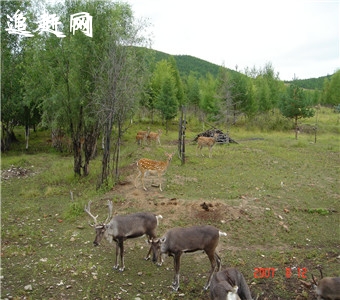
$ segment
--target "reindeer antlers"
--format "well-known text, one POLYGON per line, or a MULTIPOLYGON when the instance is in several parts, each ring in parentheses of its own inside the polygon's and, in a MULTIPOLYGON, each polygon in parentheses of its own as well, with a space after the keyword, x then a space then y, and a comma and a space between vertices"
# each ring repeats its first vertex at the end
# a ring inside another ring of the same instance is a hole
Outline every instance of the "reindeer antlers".
POLYGON ((86 207, 86 204, 84 210, 84 211, 90 215, 90 217, 92 217, 95 223, 91 225, 89 222, 89 225, 93 227, 94 226, 98 224, 97 220, 98 214, 96 217, 92 215, 92 213, 90 211, 90 206, 92 202, 91 199, 86 207))
MULTIPOLYGON (((91 199, 86 207, 86 204, 84 210, 90 217, 92 217, 94 221, 94 224, 89 224, 91 227, 95 226, 99 224, 97 220, 98 215, 96 216, 93 215, 90 211, 90 206, 92 202, 91 199)), ((108 202, 109 211, 108 216, 104 223, 102 224, 107 224, 107 223, 110 219, 112 217, 113 205, 111 200, 106 201, 108 202)))

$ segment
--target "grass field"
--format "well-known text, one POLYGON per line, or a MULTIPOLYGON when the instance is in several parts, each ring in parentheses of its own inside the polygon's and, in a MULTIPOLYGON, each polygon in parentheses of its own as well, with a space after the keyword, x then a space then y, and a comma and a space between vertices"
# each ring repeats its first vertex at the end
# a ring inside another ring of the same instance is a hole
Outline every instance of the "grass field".
MULTIPOLYGON (((173 261, 170 256, 161 268, 143 259, 148 249, 144 238, 125 241, 125 272, 119 272, 112 269, 114 261, 114 246, 105 241, 99 247, 93 248, 94 230, 88 226, 89 217, 82 210, 89 200, 93 200, 92 211, 103 221, 107 214, 106 200, 113 200, 115 213, 122 214, 144 210, 164 215, 157 233, 161 236, 168 228, 201 224, 211 224, 228 233, 227 237, 221 238, 218 250, 224 266, 237 267, 245 276, 254 298, 263 299, 315 299, 313 293, 302 287, 300 280, 310 281, 312 274, 320 276, 316 266, 321 265, 325 276, 339 276, 340 256, 339 199, 340 152, 339 117, 326 110, 321 110, 318 117, 320 129, 315 143, 313 134, 301 134, 298 140, 294 140, 294 132, 279 132, 247 131, 240 127, 231 128, 230 135, 238 144, 216 145, 209 160, 207 149, 203 149, 204 157, 196 156, 196 145, 191 142, 201 128, 188 125, 186 136, 186 162, 183 166, 176 155, 163 179, 163 192, 150 186, 154 178, 146 180, 147 192, 142 190, 140 182, 136 189, 133 182, 136 175, 135 161, 142 157, 162 160, 165 152, 177 151, 177 125, 161 138, 162 146, 138 146, 135 142, 135 135, 138 130, 147 128, 148 124, 135 124, 127 133, 122 144, 121 185, 95 190, 101 166, 101 152, 90 165, 90 175, 85 178, 73 177, 73 155, 57 153, 48 143, 48 132, 40 131, 31 134, 29 151, 24 150, 23 134, 17 133, 20 141, 11 152, 2 154, 1 217, 1 299, 209 299, 209 295, 203 289, 210 266, 205 254, 182 256, 180 291, 174 294, 170 289, 173 273, 173 261), (266 278, 253 278, 259 274, 257 268, 274 268, 276 273, 266 278), (203 201, 209 206, 208 212, 201 207, 203 201)), ((163 127, 151 124, 152 131, 163 127)))

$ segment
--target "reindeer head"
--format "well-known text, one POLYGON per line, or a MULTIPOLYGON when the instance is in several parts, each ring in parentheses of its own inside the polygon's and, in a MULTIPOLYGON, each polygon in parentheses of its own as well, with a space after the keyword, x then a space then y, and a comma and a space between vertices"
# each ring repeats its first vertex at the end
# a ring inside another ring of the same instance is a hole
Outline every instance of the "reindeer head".
POLYGON ((162 239, 158 239, 160 238, 156 239, 152 239, 147 242, 150 244, 150 245, 152 253, 152 262, 157 263, 158 260, 161 262, 157 264, 161 265, 162 264, 161 253, 161 247, 162 239))
POLYGON ((89 223, 90 226, 95 228, 96 236, 94 242, 93 241, 94 246, 98 246, 100 242, 105 235, 107 227, 107 223, 110 219, 112 216, 112 210, 113 206, 112 201, 108 200, 109 213, 107 219, 102 223, 98 223, 97 219, 98 215, 94 217, 90 211, 90 206, 92 202, 91 200, 90 200, 87 207, 85 204, 85 212, 86 212, 93 218, 94 222, 94 224, 91 224, 89 223))

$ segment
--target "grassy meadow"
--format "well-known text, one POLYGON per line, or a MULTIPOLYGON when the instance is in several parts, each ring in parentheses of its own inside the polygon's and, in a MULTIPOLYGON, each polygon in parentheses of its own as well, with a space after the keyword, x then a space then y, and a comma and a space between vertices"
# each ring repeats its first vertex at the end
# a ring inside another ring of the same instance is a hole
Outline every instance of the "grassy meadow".
POLYGON ((188 123, 186 134, 186 162, 183 166, 176 154, 163 180, 163 193, 150 184, 156 178, 150 177, 146 182, 149 191, 143 191, 140 181, 136 189, 133 182, 136 175, 135 163, 141 156, 163 161, 165 152, 177 152, 177 126, 175 121, 167 135, 163 125, 135 122, 125 135, 121 150, 121 184, 96 189, 101 167, 101 149, 90 165, 90 176, 78 179, 73 173, 73 156, 69 153, 57 153, 49 143, 49 131, 31 132, 29 149, 25 151, 24 130, 17 131, 18 142, 11 151, 2 154, 1 165, 2 174, 1 195, 1 299, 209 299, 209 293, 202 290, 210 267, 206 254, 183 255, 182 260, 179 293, 172 292, 170 287, 173 275, 173 259, 169 256, 161 268, 143 259, 149 247, 143 237, 125 241, 125 272, 113 270, 115 246, 103 241, 99 247, 93 247, 94 230, 88 226, 89 217, 83 210, 85 204, 92 200, 91 210, 102 220, 107 216, 106 200, 113 200, 115 213, 123 214, 144 210, 164 215, 157 232, 161 236, 169 227, 212 224, 229 235, 220 239, 218 250, 223 266, 237 267, 244 275, 254 298, 271 300, 276 299, 316 299, 313 293, 301 285, 301 280, 310 281, 312 274, 319 277, 318 265, 322 266, 324 276, 340 276, 340 192, 339 188, 340 168, 340 142, 339 115, 322 107, 318 112, 317 143, 314 142, 314 134, 301 133, 297 141, 293 131, 270 131, 248 128, 243 124, 230 128, 230 135, 239 144, 215 145, 212 158, 208 158, 208 149, 203 149, 204 157, 196 156, 196 145, 192 140, 205 128, 193 118, 188 123), (142 147, 134 143, 137 130, 145 130, 149 125, 153 131, 162 128, 161 146, 149 145, 142 147), (265 278, 254 278, 258 268, 273 268, 276 272, 265 278), (209 206, 208 212, 201 207, 204 202, 209 206))

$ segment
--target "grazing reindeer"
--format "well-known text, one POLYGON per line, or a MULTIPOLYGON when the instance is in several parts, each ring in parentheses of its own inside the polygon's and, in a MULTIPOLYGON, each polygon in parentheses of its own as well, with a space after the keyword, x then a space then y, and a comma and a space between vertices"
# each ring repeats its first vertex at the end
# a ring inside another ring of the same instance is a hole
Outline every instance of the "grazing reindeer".
POLYGON ((154 140, 157 145, 157 142, 160 146, 161 144, 160 139, 161 133, 162 135, 162 130, 159 129, 157 132, 158 133, 153 132, 149 132, 148 137, 147 135, 147 139, 148 143, 149 143, 154 140))
MULTIPOLYGON (((125 269, 124 258, 124 241, 127 239, 139 237, 146 235, 153 240, 156 236, 156 228, 158 224, 158 219, 162 218, 161 214, 157 216, 147 212, 141 212, 123 216, 117 215, 112 218, 112 201, 108 201, 109 211, 109 215, 104 223, 97 223, 97 216, 93 216, 90 210, 91 201, 89 201, 88 206, 85 206, 85 211, 93 218, 96 235, 93 245, 97 247, 104 236, 109 242, 116 241, 116 255, 115 264, 113 268, 122 271, 125 269), (119 268, 118 260, 118 256, 120 253, 120 259, 121 265, 119 268), (111 222, 107 223, 111 217, 111 222)), ((151 246, 145 260, 149 259, 151 251, 151 246)))
POLYGON ((214 274, 211 281, 210 292, 210 296, 212 300, 234 300, 232 299, 239 300, 252 300, 251 294, 248 286, 242 273, 237 270, 238 269, 232 268, 227 268, 214 274))
POLYGON ((185 228, 175 228, 168 230, 162 238, 151 240, 150 242, 153 249, 153 261, 157 261, 159 256, 166 254, 174 257, 174 279, 172 284, 172 288, 177 291, 179 287, 179 279, 180 259, 182 254, 202 250, 207 254, 211 264, 211 271, 204 289, 209 289, 211 279, 216 267, 219 271, 221 263, 221 259, 215 251, 219 241, 219 236, 226 236, 227 234, 210 225, 206 225, 204 226, 196 226, 185 228))
POLYGON ((322 279, 317 283, 317 282, 314 276, 312 274, 312 278, 315 285, 314 286, 315 291, 317 298, 317 300, 340 300, 340 277, 323 277, 321 266, 319 264, 318 268, 322 279))
POLYGON ((137 180, 141 175, 142 186, 143 184, 143 188, 146 192, 147 189, 145 188, 144 181, 144 177, 149 173, 153 174, 157 174, 159 179, 159 185, 160 191, 162 191, 161 184, 161 177, 166 171, 172 159, 173 154, 164 153, 167 157, 167 161, 157 161, 145 158, 140 159, 137 163, 137 167, 139 172, 135 179, 135 187, 137 187, 137 180))
POLYGON ((340 277, 323 277, 318 283, 315 289, 316 294, 318 300, 340 300, 340 277))
POLYGON ((200 152, 203 157, 202 151, 202 149, 205 145, 206 146, 209 148, 209 158, 213 157, 212 156, 211 151, 212 153, 212 148, 215 144, 219 135, 218 133, 215 133, 213 137, 207 137, 201 136, 197 138, 198 145, 196 151, 196 156, 197 154, 197 150, 200 149, 200 152))

